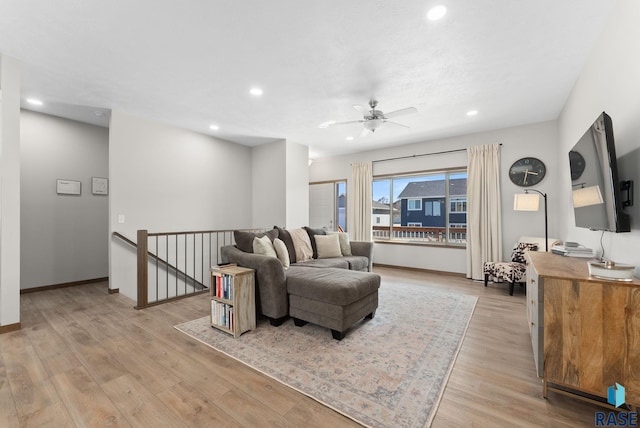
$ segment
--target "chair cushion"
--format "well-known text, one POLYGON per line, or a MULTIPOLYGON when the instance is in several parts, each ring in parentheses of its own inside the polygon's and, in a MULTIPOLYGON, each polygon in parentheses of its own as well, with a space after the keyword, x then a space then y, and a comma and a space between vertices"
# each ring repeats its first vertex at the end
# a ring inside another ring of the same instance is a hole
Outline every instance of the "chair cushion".
POLYGON ((538 244, 532 243, 522 243, 518 242, 514 247, 511 259, 512 262, 522 263, 526 263, 524 255, 526 251, 538 251, 538 244))
POLYGON ((494 277, 500 280, 512 283, 525 282, 526 270, 527 265, 523 263, 513 262, 485 262, 483 266, 483 273, 494 277))

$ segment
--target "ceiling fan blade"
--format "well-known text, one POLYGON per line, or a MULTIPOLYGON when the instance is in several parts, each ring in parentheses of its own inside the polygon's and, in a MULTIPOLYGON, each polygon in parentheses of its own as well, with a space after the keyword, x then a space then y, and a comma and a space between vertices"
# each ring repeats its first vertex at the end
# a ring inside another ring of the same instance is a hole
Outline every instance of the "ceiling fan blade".
POLYGON ((405 108, 387 113, 383 114, 385 118, 391 118, 400 116, 408 114, 416 113, 417 111, 418 110, 414 107, 408 107, 406 108, 405 108))
POLYGON ((357 110, 359 112, 364 116, 370 116, 371 114, 368 108, 364 106, 360 105, 353 105, 353 108, 357 110))
POLYGON ((386 120, 382 121, 385 123, 391 124, 397 126, 404 127, 402 128, 410 129, 410 127, 399 123, 386 120))
POLYGON ((363 120, 357 120, 353 121, 349 121, 333 123, 328 125, 328 127, 330 127, 338 125, 343 125, 350 124, 361 123, 365 121, 363 120))
POLYGON ((359 136, 359 138, 362 138, 367 136, 372 133, 372 132, 365 128, 364 127, 359 136))

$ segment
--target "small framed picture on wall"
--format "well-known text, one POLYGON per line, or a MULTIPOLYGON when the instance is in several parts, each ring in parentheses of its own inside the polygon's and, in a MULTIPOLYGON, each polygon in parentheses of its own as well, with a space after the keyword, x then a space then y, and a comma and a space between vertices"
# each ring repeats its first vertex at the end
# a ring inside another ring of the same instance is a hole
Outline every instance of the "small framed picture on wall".
POLYGON ((108 178, 92 177, 92 194, 97 195, 107 195, 108 193, 108 178))

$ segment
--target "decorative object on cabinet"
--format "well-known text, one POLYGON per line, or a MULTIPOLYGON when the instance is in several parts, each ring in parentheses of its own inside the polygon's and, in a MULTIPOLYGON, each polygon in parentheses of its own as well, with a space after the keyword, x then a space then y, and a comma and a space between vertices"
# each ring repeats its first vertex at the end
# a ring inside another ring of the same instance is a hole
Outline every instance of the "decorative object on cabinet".
POLYGON ((514 194, 514 211, 538 211, 539 207, 539 195, 544 197, 544 209, 545 231, 545 251, 549 251, 548 240, 548 221, 547 198, 547 194, 534 189, 527 189, 524 194, 514 194), (536 192, 538 195, 529 193, 530 191, 536 192))
POLYGON ((512 182, 517 185, 523 187, 528 187, 536 185, 542 181, 546 173, 546 166, 541 160, 531 157, 526 157, 520 159, 513 163, 509 170, 509 176, 512 182))

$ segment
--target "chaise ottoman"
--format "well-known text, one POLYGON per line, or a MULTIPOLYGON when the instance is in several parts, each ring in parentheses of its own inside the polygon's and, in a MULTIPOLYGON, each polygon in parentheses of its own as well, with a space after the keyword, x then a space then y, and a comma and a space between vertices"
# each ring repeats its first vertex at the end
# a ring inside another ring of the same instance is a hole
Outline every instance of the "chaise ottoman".
POLYGON ((291 269, 287 274, 287 290, 289 297, 289 314, 294 320, 295 326, 302 326, 308 322, 331 329, 333 339, 342 340, 347 329, 363 318, 372 319, 378 306, 378 291, 380 284, 380 276, 374 273, 354 271, 335 268, 315 268, 310 267, 291 269))

